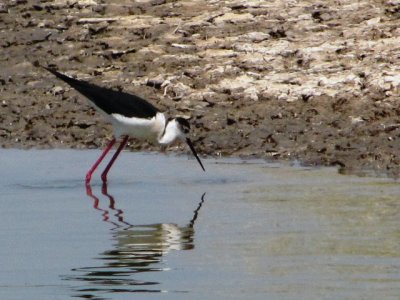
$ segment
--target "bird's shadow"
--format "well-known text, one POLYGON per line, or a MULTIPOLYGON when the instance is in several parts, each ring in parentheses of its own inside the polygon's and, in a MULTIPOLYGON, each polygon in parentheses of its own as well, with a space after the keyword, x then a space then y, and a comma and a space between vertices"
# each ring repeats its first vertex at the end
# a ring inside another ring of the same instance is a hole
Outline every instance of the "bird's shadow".
POLYGON ((96 266, 79 267, 72 269, 72 275, 62 277, 63 279, 80 283, 73 286, 74 297, 100 299, 108 299, 102 297, 108 294, 116 293, 147 292, 165 292, 159 288, 160 283, 156 275, 154 280, 140 280, 139 276, 143 273, 164 271, 168 270, 164 256, 169 252, 175 250, 190 250, 194 248, 194 227, 205 200, 205 192, 201 197, 187 224, 180 226, 174 223, 159 223, 135 225, 125 220, 124 211, 117 206, 117 201, 108 191, 107 183, 104 183, 101 189, 101 196, 94 194, 92 188, 88 183, 86 187, 86 194, 93 202, 93 208, 100 213, 102 220, 112 225, 111 231, 113 243, 112 249, 100 252, 96 259, 96 266), (102 206, 105 197, 106 207, 102 206))

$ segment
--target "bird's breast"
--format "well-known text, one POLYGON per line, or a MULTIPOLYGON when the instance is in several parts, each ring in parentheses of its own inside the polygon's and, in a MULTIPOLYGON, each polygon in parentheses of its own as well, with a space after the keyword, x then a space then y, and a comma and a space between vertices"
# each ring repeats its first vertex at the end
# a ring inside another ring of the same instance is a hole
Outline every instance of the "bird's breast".
POLYGON ((122 136, 127 135, 133 138, 140 139, 145 139, 151 142, 156 142, 159 136, 163 132, 164 125, 162 121, 159 117, 155 116, 152 118, 145 118, 127 117, 117 114, 112 114, 111 119, 114 129, 114 134, 117 136, 122 136))

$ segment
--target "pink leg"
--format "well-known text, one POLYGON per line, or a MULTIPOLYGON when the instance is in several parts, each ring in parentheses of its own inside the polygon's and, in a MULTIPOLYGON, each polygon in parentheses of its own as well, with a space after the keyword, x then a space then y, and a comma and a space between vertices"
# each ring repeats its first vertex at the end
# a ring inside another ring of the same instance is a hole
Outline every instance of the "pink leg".
POLYGON ((116 140, 117 139, 113 138, 108 145, 99 158, 87 173, 86 176, 86 184, 89 184, 93 173, 101 162, 112 147, 116 141, 116 140))
POLYGON ((125 146, 127 142, 129 137, 127 136, 125 136, 117 150, 108 164, 101 175, 102 180, 103 182, 107 182, 107 175, 114 162, 122 150, 125 146))

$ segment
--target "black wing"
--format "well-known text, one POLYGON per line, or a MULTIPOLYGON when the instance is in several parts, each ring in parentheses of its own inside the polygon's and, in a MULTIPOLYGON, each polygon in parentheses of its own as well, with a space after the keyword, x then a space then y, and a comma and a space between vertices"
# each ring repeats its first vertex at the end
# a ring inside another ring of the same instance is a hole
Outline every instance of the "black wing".
POLYGON ((72 78, 62 74, 50 68, 43 67, 47 70, 68 84, 95 104, 99 108, 108 114, 119 114, 127 117, 150 118, 154 117, 159 110, 154 106, 145 100, 137 96, 123 92, 115 91, 111 89, 102 87, 83 81, 72 78))

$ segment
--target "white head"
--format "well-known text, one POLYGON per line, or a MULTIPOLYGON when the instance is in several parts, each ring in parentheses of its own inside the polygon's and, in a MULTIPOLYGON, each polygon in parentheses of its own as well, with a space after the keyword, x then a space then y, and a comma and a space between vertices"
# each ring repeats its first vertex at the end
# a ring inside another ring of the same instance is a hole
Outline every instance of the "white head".
POLYGON ((177 140, 185 141, 188 145, 192 152, 195 157, 204 171, 205 171, 203 165, 196 152, 190 139, 187 135, 189 134, 190 130, 190 126, 189 122, 185 119, 180 117, 176 117, 178 118, 169 119, 166 124, 165 129, 163 133, 159 139, 159 143, 164 146, 166 146, 172 143, 177 140))

